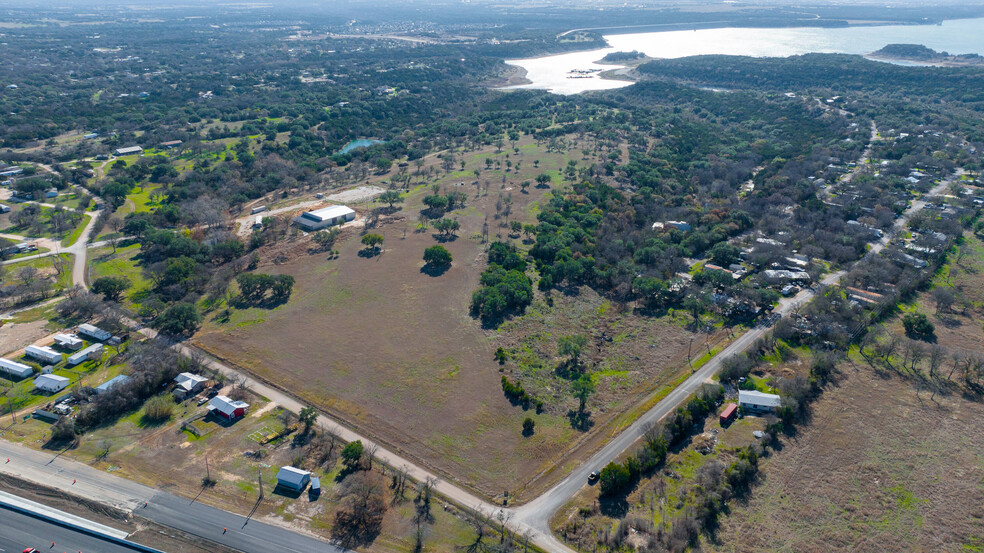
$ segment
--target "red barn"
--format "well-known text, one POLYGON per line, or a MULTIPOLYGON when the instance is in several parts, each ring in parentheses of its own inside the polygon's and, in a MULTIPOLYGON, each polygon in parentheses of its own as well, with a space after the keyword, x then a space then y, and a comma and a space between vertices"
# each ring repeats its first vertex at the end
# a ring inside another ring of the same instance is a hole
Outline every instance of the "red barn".
POLYGON ((220 395, 213 398, 209 401, 208 410, 218 416, 227 420, 234 420, 244 416, 249 407, 248 403, 233 400, 226 396, 220 395))
POLYGON ((720 423, 722 426, 727 424, 732 421, 735 417, 737 413, 738 406, 734 403, 730 403, 725 406, 724 410, 720 413, 720 423))

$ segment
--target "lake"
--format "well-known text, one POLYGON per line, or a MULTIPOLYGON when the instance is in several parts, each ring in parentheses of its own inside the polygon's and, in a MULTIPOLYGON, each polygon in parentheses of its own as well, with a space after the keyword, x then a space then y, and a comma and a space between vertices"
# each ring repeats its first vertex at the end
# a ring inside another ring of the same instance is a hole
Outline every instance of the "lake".
POLYGON ((630 85, 630 81, 603 79, 594 74, 587 78, 568 79, 570 70, 611 69, 622 67, 618 65, 602 65, 594 63, 610 52, 638 50, 653 58, 678 58, 687 56, 721 54, 760 57, 784 57, 809 53, 840 53, 865 55, 892 43, 921 44, 938 51, 946 51, 952 54, 984 53, 984 18, 945 21, 943 25, 909 25, 863 26, 836 28, 729 28, 608 35, 604 37, 611 47, 597 50, 561 54, 539 58, 511 60, 505 62, 526 69, 526 76, 532 83, 507 88, 524 88, 545 89, 558 94, 572 94, 590 90, 614 89, 630 85))
POLYGON ((385 143, 384 141, 375 139, 356 139, 346 144, 337 154, 343 154, 348 153, 355 149, 368 147, 377 144, 385 143))

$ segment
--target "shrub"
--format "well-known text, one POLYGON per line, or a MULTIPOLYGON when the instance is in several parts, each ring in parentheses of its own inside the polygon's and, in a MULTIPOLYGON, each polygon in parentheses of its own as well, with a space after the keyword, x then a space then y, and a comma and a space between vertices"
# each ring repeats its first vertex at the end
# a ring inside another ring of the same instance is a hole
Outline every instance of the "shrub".
POLYGON ((925 337, 932 336, 935 331, 935 327, 929 320, 925 314, 914 312, 903 315, 903 324, 906 334, 913 336, 925 337))
POLYGON ((347 470, 356 470, 360 467, 362 458, 364 451, 364 447, 360 439, 347 444, 342 450, 341 455, 342 460, 347 470))
POLYGON ((611 462, 601 470, 599 480, 601 494, 606 496, 615 495, 625 490, 632 483, 632 475, 627 467, 619 463, 611 462))
POLYGON ((174 403, 170 395, 160 395, 152 398, 146 403, 144 411, 144 416, 148 421, 155 422, 162 422, 171 418, 174 408, 174 403))
POLYGON ((60 417, 51 428, 51 440, 57 442, 72 440, 76 438, 76 434, 73 420, 66 417, 60 417))
POLYGON ((527 417, 523 422, 523 435, 532 435, 534 431, 535 425, 535 421, 531 418, 527 417))

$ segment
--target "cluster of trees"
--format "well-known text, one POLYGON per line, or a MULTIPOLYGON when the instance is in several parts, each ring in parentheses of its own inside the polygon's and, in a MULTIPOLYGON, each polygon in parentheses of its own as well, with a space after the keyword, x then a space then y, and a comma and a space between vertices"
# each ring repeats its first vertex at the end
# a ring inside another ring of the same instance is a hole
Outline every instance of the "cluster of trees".
POLYGON ((495 325, 509 315, 521 311, 532 302, 533 296, 532 281, 525 273, 526 263, 519 254, 515 246, 501 242, 496 242, 490 245, 488 255, 489 265, 482 274, 480 278, 481 287, 473 293, 471 305, 472 314, 481 318, 485 324, 495 325))
POLYGON ((502 388, 505 395, 515 406, 517 404, 522 406, 524 410, 534 406, 537 413, 543 412, 543 401, 528 393, 523 387, 521 382, 512 383, 506 376, 502 376, 501 381, 502 388))
POLYGON ((243 273, 236 276, 236 281, 239 287, 242 300, 249 304, 258 304, 267 301, 274 303, 283 303, 289 300, 295 281, 294 277, 290 275, 273 275, 257 273, 243 273))
POLYGON ((723 389, 719 386, 705 386, 701 391, 676 410, 665 421, 646 430, 643 442, 639 449, 620 463, 611 462, 600 472, 599 483, 602 495, 610 496, 625 494, 636 484, 640 476, 653 473, 665 460, 667 449, 683 440, 692 432, 694 423, 704 418, 716 408, 718 402, 723 395, 723 389))

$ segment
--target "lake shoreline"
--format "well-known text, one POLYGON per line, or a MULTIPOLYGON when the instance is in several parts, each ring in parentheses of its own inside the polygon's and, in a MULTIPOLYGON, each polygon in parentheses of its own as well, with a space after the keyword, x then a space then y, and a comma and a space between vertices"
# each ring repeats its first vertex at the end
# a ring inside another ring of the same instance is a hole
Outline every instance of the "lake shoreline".
MULTIPOLYGON (((758 57, 786 57, 811 53, 833 53, 858 55, 877 62, 926 67, 955 67, 965 65, 944 60, 922 60, 894 59, 873 55, 880 47, 897 42, 919 42, 940 50, 984 53, 984 38, 978 30, 984 27, 984 18, 946 20, 946 25, 906 23, 877 24, 866 22, 842 26, 716 27, 700 30, 682 31, 679 24, 667 25, 655 32, 631 33, 629 29, 654 28, 650 25, 622 27, 623 34, 605 34, 602 38, 607 46, 532 58, 503 60, 507 64, 522 69, 522 78, 498 87, 505 90, 526 89, 547 90, 556 94, 566 95, 595 90, 609 90, 631 85, 638 80, 635 61, 604 62, 603 58, 610 53, 636 50, 647 55, 646 61, 706 55, 720 55, 758 57)), ((585 30, 575 29, 566 33, 585 30)))

